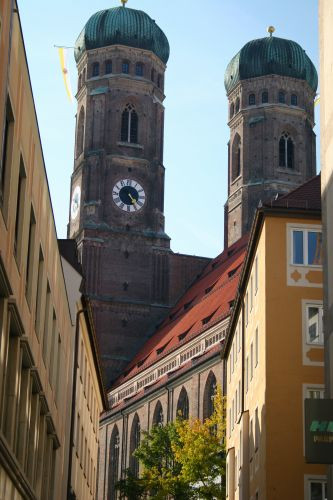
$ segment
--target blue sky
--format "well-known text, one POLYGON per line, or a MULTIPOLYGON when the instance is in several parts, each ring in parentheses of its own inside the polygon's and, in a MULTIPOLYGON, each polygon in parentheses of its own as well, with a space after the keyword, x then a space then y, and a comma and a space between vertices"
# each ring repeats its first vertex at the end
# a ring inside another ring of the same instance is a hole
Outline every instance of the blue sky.
MULTIPOLYGON (((166 75, 166 98, 165 149, 164 164, 166 168, 165 205, 166 231, 172 239, 172 249, 176 252, 214 257, 223 249, 223 209, 227 193, 227 145, 229 134, 227 123, 227 102, 223 82, 225 69, 230 59, 249 40, 266 36, 267 25, 275 25, 277 36, 292 39, 301 44, 318 69, 317 0, 233 0, 182 0, 129 0, 128 7, 144 10, 158 23, 168 37, 171 49, 166 75)), ((55 44, 72 46, 88 18, 98 10, 120 5, 119 0, 74 0, 59 0, 53 2, 42 0, 19 0, 19 7, 41 135, 58 235, 65 238, 69 209, 69 189, 73 163, 76 106, 67 100, 55 44)), ((70 54, 70 72, 73 90, 76 90, 76 69, 73 54, 70 54)))

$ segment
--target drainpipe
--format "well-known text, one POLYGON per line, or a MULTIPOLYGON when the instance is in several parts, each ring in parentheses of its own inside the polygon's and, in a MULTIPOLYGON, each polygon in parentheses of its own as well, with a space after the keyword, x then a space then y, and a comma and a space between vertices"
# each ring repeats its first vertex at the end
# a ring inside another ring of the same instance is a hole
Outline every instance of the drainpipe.
POLYGON ((69 454, 68 480, 67 493, 68 500, 76 500, 76 495, 71 486, 72 462, 73 458, 74 438, 73 439, 74 433, 75 417, 76 395, 77 380, 78 362, 79 338, 79 318, 80 314, 85 313, 88 309, 84 308, 79 310, 76 314, 75 340, 74 353, 73 379, 72 394, 71 416, 70 429, 70 437, 69 441, 70 445, 69 454))

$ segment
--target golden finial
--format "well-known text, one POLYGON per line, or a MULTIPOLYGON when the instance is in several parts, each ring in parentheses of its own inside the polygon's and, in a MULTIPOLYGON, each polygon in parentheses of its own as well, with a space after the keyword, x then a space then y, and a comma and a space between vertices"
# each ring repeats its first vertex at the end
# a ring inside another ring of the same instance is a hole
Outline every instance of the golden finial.
POLYGON ((275 27, 274 26, 270 26, 267 28, 267 32, 271 35, 269 36, 272 37, 272 35, 275 31, 275 27))
POLYGON ((128 0, 121 0, 121 2, 123 6, 124 7, 125 7, 128 0))

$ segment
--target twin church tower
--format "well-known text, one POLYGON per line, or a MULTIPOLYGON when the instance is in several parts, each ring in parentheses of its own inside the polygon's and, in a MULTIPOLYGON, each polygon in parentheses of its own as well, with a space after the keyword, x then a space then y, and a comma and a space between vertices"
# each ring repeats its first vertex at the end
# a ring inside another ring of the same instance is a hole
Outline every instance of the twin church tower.
MULTIPOLYGON (((78 104, 74 169, 71 179, 71 197, 68 236, 76 239, 85 277, 85 287, 93 307, 95 323, 105 376, 105 383, 108 388, 155 330, 157 325, 168 315, 169 310, 208 263, 209 259, 173 253, 164 226, 164 182, 163 147, 164 125, 164 87, 166 64, 169 57, 169 43, 163 32, 146 13, 123 6, 97 12, 89 19, 77 40, 75 54, 79 76, 77 98, 78 104)), ((250 230, 254 212, 259 203, 289 191, 315 175, 314 100, 317 83, 316 70, 302 48, 294 42, 271 36, 247 43, 228 65, 225 77, 225 85, 229 101, 229 163, 222 175, 228 175, 228 198, 225 208, 225 245, 229 246, 250 230)))

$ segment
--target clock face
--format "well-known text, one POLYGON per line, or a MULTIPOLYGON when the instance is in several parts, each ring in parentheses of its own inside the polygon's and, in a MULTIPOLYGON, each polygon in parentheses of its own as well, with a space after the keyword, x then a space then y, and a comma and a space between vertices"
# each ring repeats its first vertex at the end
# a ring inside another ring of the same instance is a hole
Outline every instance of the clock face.
POLYGON ((144 206, 146 197, 144 190, 139 183, 132 179, 124 179, 117 182, 113 188, 112 192, 113 200, 118 207, 124 211, 129 213, 138 211, 144 206))
POLYGON ((71 204, 71 216, 72 220, 75 220, 79 212, 80 204, 81 191, 80 186, 76 186, 73 192, 71 204))

